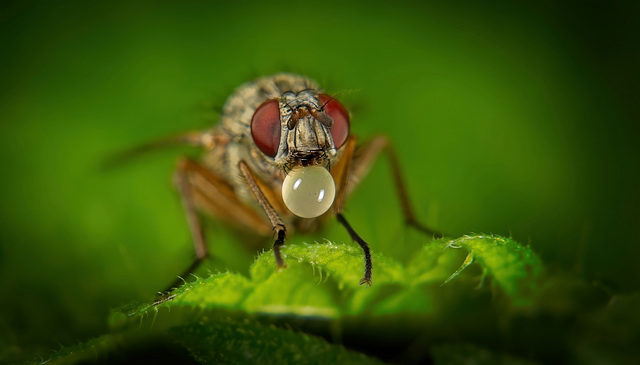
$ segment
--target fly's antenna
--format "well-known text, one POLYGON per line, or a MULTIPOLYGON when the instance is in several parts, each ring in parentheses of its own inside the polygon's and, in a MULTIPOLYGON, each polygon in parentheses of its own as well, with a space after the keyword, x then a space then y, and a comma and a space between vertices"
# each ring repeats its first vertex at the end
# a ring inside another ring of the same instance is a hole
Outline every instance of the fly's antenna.
POLYGON ((297 108, 294 109, 285 99, 281 99, 285 104, 291 111, 291 113, 288 121, 287 122, 287 126, 290 131, 294 128, 298 121, 299 117, 297 108))
POLYGON ((330 99, 325 102, 319 109, 319 110, 324 112, 324 109, 326 105, 332 101, 336 100, 335 97, 331 96, 330 99))

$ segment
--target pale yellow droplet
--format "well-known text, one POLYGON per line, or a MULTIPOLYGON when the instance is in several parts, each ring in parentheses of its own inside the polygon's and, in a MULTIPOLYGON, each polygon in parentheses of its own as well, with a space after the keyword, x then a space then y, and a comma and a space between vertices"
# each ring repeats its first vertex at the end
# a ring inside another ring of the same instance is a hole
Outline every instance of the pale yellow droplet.
POLYGON ((284 202, 288 209, 294 214, 303 218, 314 218, 319 216, 326 212, 331 206, 335 198, 335 183, 330 173, 323 166, 308 166, 295 168, 288 173, 283 182, 282 189, 282 194, 284 202))

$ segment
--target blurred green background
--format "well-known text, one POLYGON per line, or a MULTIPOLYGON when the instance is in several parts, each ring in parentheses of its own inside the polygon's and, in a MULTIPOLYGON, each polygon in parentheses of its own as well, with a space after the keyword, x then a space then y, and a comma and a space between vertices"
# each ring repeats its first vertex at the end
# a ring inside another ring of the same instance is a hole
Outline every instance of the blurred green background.
MULTIPOLYGON (((452 236, 473 232, 500 233, 532 246, 548 265, 576 272, 616 293, 637 290, 640 269, 636 263, 640 250, 634 234, 639 222, 637 97, 638 77, 637 3, 579 4, 544 2, 525 6, 502 2, 434 4, 326 1, 303 4, 288 2, 142 2, 120 4, 73 1, 67 2, 3 2, 0 12, 0 149, 3 173, 0 185, 0 314, 0 350, 39 353, 98 334, 105 329, 108 309, 128 301, 149 297, 169 284, 189 264, 192 254, 188 229, 170 178, 178 155, 198 155, 196 150, 177 148, 157 152, 105 172, 99 166, 110 154, 161 136, 206 128, 216 121, 217 112, 234 88, 255 77, 282 71, 299 72, 319 81, 329 93, 342 92, 341 101, 352 110, 352 132, 364 139, 382 132, 395 142, 419 217, 452 236)), ((403 227, 386 162, 383 158, 347 205, 346 215, 375 251, 403 260, 427 239, 403 227)), ((241 238, 213 221, 207 226, 214 258, 207 269, 246 272, 257 251, 243 247, 241 238)), ((290 241, 350 241, 342 229, 333 224, 315 235, 290 237, 290 241)))

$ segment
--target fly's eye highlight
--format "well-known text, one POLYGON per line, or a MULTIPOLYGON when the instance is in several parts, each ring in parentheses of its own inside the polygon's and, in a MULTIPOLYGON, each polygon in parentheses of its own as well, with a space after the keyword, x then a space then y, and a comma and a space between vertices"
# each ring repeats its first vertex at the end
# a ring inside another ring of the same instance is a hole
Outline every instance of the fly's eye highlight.
POLYGON ((279 104, 277 100, 268 100, 260 105, 256 110, 252 118, 251 125, 251 132, 253 140, 259 149, 268 156, 273 157, 277 154, 280 140, 281 130, 279 104))
POLYGON ((349 135, 350 121, 348 113, 344 107, 335 99, 325 94, 319 94, 317 97, 323 107, 324 112, 333 119, 333 124, 330 129, 331 134, 336 148, 342 147, 346 141, 349 135))

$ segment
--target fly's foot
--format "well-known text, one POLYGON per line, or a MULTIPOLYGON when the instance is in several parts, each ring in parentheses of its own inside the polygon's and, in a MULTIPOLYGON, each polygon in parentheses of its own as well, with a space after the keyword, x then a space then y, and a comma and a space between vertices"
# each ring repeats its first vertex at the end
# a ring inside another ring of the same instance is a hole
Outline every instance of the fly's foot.
POLYGON ((276 264, 277 269, 275 270, 278 272, 287 267, 282 257, 281 249, 284 245, 284 241, 286 236, 286 232, 284 227, 282 224, 278 229, 277 234, 277 238, 275 242, 273 247, 276 264))
POLYGON ((364 277, 359 281, 359 285, 365 285, 365 284, 370 287, 372 285, 372 281, 370 277, 364 277))

